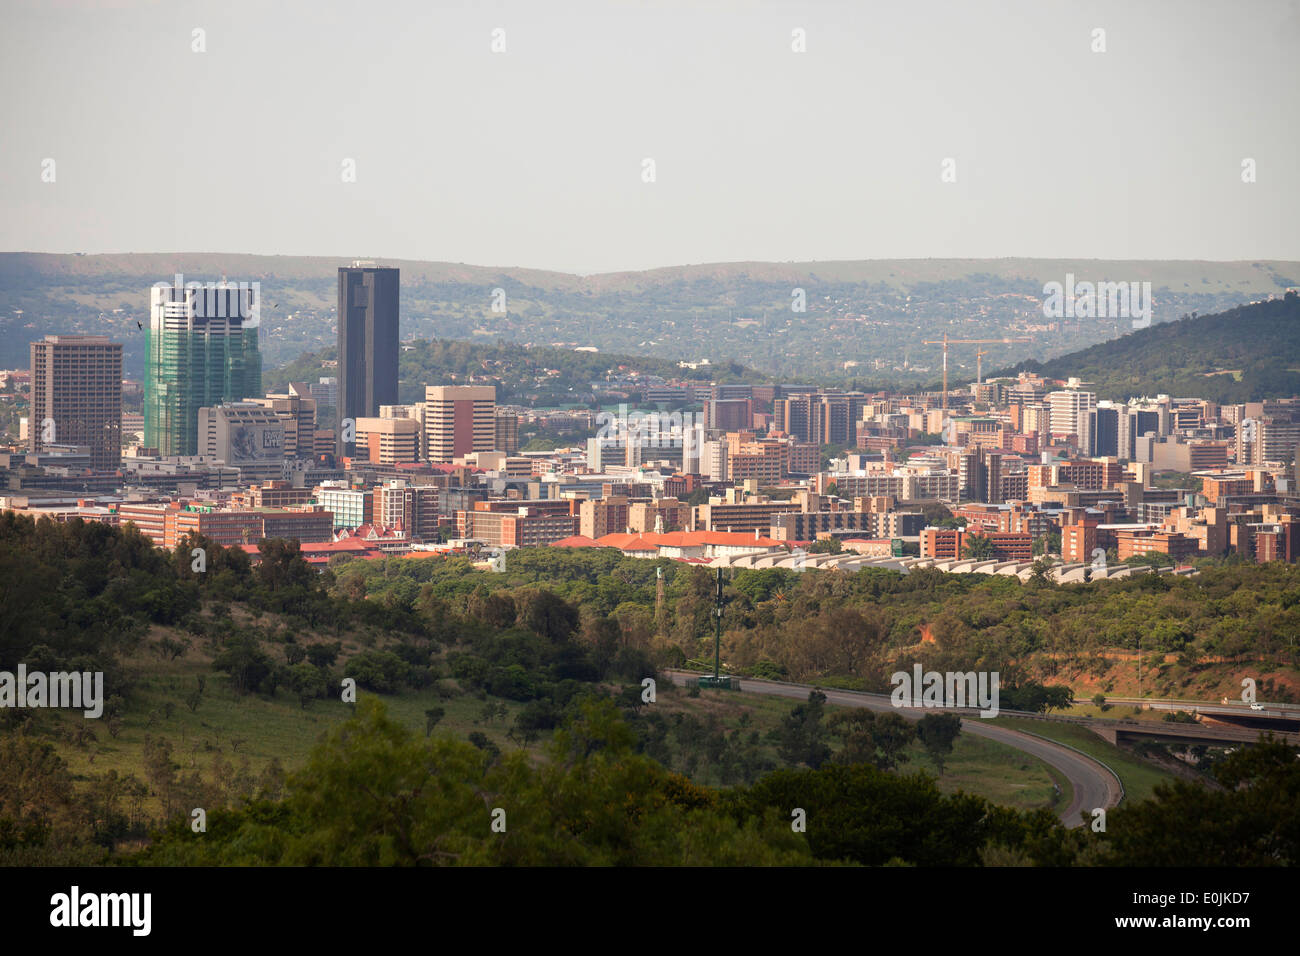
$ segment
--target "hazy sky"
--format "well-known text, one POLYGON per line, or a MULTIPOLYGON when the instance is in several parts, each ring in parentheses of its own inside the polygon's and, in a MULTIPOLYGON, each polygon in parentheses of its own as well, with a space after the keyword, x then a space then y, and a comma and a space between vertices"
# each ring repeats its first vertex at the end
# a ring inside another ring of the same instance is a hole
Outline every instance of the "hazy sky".
POLYGON ((0 186, 0 251, 221 252, 440 260, 588 273, 713 261, 1006 256, 1117 258, 1300 259, 1300 3, 1261 0, 1090 2, 636 2, 557 0, 428 2, 191 2, 3 0, 0 186), (1242 161, 1255 160, 1257 182, 1242 183, 1242 161), (955 160, 956 183, 940 181, 946 158, 955 160), (355 160, 356 182, 343 183, 343 160, 355 160), (806 53, 792 51, 795 29, 806 31, 806 53), (495 28, 504 29, 505 53, 491 52, 495 28), (654 159, 656 182, 642 181, 646 158, 654 159), (195 28, 204 30, 205 53, 193 52, 195 28), (1095 28, 1104 29, 1105 52, 1093 52, 1095 28), (55 160, 53 183, 41 181, 47 158, 55 160))

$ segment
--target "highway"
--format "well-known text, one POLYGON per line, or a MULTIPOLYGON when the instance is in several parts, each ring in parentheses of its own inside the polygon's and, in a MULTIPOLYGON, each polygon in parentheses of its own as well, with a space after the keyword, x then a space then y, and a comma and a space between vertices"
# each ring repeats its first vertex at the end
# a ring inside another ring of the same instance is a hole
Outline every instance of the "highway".
MULTIPOLYGON (((1122 788, 1116 776, 1096 760, 1060 744, 1007 728, 992 726, 982 718, 972 717, 961 720, 963 732, 998 742, 1037 758, 1053 767, 1070 781, 1074 798, 1058 815, 1067 828, 1082 825, 1081 813, 1087 813, 1090 820, 1093 808, 1109 808, 1118 804, 1122 795, 1122 788)), ((927 712, 949 710, 945 708, 894 708, 888 695, 820 688, 829 703, 841 706, 864 707, 881 712, 895 711, 910 719, 919 719, 927 712)), ((745 678, 740 678, 741 692, 778 696, 805 701, 814 686, 745 678)), ((670 670, 667 673, 675 684, 684 686, 701 676, 696 672, 670 670)))
MULTIPOLYGON (((1300 705, 1284 703, 1270 703, 1260 702, 1261 710, 1253 710, 1247 702, 1231 700, 1227 703, 1159 698, 1106 697, 1106 703, 1115 706, 1136 706, 1155 710, 1182 711, 1213 716, 1236 716, 1257 719, 1266 717, 1295 720, 1300 720, 1300 705)), ((1075 704, 1090 705, 1092 700, 1076 699, 1075 704)))

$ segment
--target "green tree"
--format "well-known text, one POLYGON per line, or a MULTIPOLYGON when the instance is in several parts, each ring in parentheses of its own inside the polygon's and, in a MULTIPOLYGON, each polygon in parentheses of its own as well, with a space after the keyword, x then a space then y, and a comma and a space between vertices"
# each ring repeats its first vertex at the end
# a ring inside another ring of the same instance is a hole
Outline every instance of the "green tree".
POLYGON ((311 701, 323 696, 326 691, 326 683, 321 671, 306 661, 299 661, 290 668, 289 686, 299 698, 301 707, 306 709, 311 701))
POLYGON ((224 649, 213 659, 212 669, 229 673, 232 686, 238 694, 245 695, 262 687, 272 672, 273 662, 261 648, 257 640, 246 633, 227 638, 224 649))
POLYGON ((426 721, 425 730, 425 737, 430 736, 434 728, 441 720, 445 715, 445 708, 441 706, 435 706, 425 710, 426 721))
POLYGON ((855 708, 834 714, 828 722, 831 732, 841 739, 842 747, 835 755, 834 762, 847 764, 868 763, 880 770, 889 770, 907 761, 906 749, 916 737, 915 724, 895 712, 877 713, 866 708, 855 708))
POLYGON ((1152 799, 1125 804, 1111 812, 1106 833, 1092 837, 1100 846, 1102 864, 1121 866, 1204 867, 1296 866, 1300 859, 1300 751, 1283 742, 1264 737, 1256 745, 1236 751, 1215 766, 1214 774, 1223 789, 1212 790, 1200 784, 1183 780, 1158 784, 1152 799))
POLYGON ((808 553, 817 553, 840 554, 843 550, 842 542, 837 538, 831 538, 820 539, 807 548, 808 553))
POLYGON ((804 764, 815 769, 829 757, 831 752, 826 742, 826 731, 823 720, 826 698, 825 694, 815 689, 810 692, 807 703, 797 705, 783 718, 778 729, 778 749, 781 759, 786 763, 792 765, 804 764))
POLYGON ((961 719, 957 714, 942 713, 926 714, 917 723, 916 730, 917 736, 936 765, 941 776, 945 757, 952 752, 954 744, 961 731, 961 719))
POLYGON ((995 546, 990 536, 976 532, 970 532, 964 536, 964 540, 962 548, 963 557, 978 560, 988 560, 995 556, 995 546))

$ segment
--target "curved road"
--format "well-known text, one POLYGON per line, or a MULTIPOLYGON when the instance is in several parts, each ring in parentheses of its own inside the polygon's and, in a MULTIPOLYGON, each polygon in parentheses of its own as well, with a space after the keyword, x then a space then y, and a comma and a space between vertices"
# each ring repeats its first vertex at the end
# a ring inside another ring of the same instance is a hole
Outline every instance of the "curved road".
MULTIPOLYGON (((1115 775, 1096 760, 1060 744, 1004 727, 992 726, 984 719, 976 717, 962 719, 962 731, 1009 746, 1041 760, 1056 769, 1070 781, 1073 792, 1073 801, 1058 815, 1066 827, 1078 827, 1084 822, 1081 813, 1087 813, 1090 819, 1092 809, 1100 807, 1109 808, 1118 804, 1122 793, 1121 785, 1115 775)), ((909 719, 918 719, 925 714, 918 708, 895 708, 887 695, 819 688, 829 702, 841 706, 864 707, 881 712, 897 711, 909 719)), ((740 678, 741 690, 745 692, 806 700, 813 686, 746 678, 740 678)), ((699 673, 669 670, 668 674, 675 684, 684 686, 699 677, 699 673)), ((926 708, 925 712, 946 710, 942 708, 926 708)))

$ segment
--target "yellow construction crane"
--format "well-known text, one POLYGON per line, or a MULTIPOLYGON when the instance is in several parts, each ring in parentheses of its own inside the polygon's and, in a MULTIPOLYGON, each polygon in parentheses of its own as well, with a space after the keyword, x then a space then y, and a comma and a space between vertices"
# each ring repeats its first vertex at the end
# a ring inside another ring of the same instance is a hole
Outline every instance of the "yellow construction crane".
MULTIPOLYGON (((946 411, 948 407, 948 344, 973 344, 977 345, 990 344, 1007 344, 1033 341, 1028 337, 1009 337, 998 339, 949 339, 946 332, 942 340, 923 340, 924 345, 943 344, 943 389, 942 408, 946 411)), ((979 355, 977 355, 977 379, 979 372, 979 355)))

